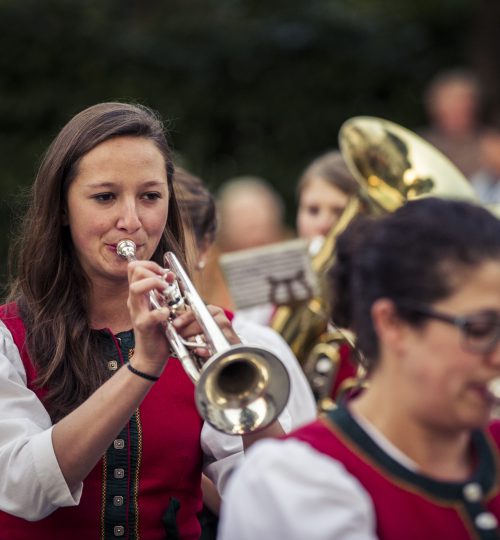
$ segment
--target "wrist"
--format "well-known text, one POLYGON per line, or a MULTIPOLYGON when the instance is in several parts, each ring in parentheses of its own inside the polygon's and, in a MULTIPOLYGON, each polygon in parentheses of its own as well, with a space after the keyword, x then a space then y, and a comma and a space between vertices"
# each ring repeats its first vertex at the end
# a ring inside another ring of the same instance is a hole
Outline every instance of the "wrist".
POLYGON ((156 382, 160 378, 163 368, 158 370, 151 366, 142 367, 139 363, 137 364, 130 361, 125 364, 128 370, 136 376, 141 378, 150 382, 156 382))

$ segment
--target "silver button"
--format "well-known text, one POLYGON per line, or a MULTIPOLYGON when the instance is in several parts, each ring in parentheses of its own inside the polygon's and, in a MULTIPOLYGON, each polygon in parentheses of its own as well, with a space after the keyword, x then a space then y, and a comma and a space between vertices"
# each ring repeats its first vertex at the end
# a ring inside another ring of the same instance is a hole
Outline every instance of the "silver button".
POLYGON ((120 479, 124 478, 125 474, 125 472, 123 468, 115 468, 113 471, 113 475, 115 479, 120 479))
POLYGON ((113 443, 115 449, 123 449, 125 445, 123 439, 115 439, 113 443))
POLYGON ((109 360, 107 366, 108 366, 108 370, 112 371, 116 371, 118 368, 118 362, 115 360, 109 360))
POLYGON ((124 526, 119 525, 114 527, 114 536, 119 537, 123 536, 125 534, 125 530, 124 526))
POLYGON ((498 522, 496 518, 492 513, 488 512, 484 512, 477 515, 475 519, 475 523, 478 528, 484 530, 493 530, 498 526, 498 522))
POLYGON ((466 501, 471 502, 477 502, 481 500, 483 494, 481 485, 475 482, 471 482, 473 483, 466 484, 463 489, 463 495, 466 501))
POLYGON ((123 496, 114 496, 113 499, 113 505, 116 506, 122 506, 124 501, 124 500, 123 496))

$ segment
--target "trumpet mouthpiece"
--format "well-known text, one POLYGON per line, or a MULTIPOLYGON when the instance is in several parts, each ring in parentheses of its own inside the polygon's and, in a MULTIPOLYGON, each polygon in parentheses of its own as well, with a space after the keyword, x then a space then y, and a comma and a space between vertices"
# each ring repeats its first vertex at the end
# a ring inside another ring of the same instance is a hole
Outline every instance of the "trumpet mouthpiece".
POLYGON ((124 239, 119 241, 116 247, 116 253, 120 256, 130 261, 135 260, 136 254, 136 244, 132 240, 128 239, 124 239))

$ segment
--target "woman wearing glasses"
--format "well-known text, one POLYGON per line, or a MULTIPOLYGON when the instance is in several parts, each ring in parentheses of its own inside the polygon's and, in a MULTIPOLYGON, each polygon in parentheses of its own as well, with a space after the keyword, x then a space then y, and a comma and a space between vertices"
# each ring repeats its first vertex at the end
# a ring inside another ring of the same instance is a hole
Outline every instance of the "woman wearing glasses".
POLYGON ((430 198, 411 202, 383 219, 358 218, 339 239, 337 261, 331 272, 333 319, 342 326, 350 326, 357 335, 357 342, 368 362, 369 386, 361 394, 325 417, 287 436, 285 440, 258 443, 230 483, 222 513, 221 538, 226 539, 373 539, 390 540, 499 538, 500 509, 498 450, 500 443, 500 425, 490 421, 494 397, 489 388, 500 375, 500 221, 481 208, 465 203, 430 198))

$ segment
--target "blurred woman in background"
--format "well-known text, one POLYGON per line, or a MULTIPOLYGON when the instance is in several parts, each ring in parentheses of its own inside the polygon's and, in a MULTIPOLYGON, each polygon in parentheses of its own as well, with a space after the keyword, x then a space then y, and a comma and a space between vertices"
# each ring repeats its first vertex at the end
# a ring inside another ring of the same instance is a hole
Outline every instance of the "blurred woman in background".
MULTIPOLYGON (((320 252, 326 237, 338 223, 350 200, 359 195, 359 186, 347 166, 341 153, 335 149, 319 156, 310 163, 303 172, 299 180, 296 191, 298 203, 298 209, 296 221, 297 235, 310 241, 309 248, 312 258, 320 252)), ((331 345, 331 348, 338 347, 338 365, 331 366, 332 373, 324 377, 322 373, 317 379, 320 388, 314 391, 323 396, 319 399, 323 403, 329 403, 350 387, 356 386, 356 376, 359 369, 351 343, 345 342, 331 345), (326 389, 321 388, 324 378, 328 381, 330 388, 326 389)), ((325 320, 325 333, 324 338, 328 344, 331 334, 328 330, 329 326, 325 320)), ((324 282, 322 275, 319 282, 324 282)))
POLYGON ((338 221, 345 209, 350 198, 358 194, 358 184, 348 169, 340 152, 336 151, 331 151, 318 157, 307 166, 300 178, 296 189, 298 204, 298 208, 296 224, 298 236, 313 241, 319 238, 318 249, 321 245, 321 241, 338 221))

